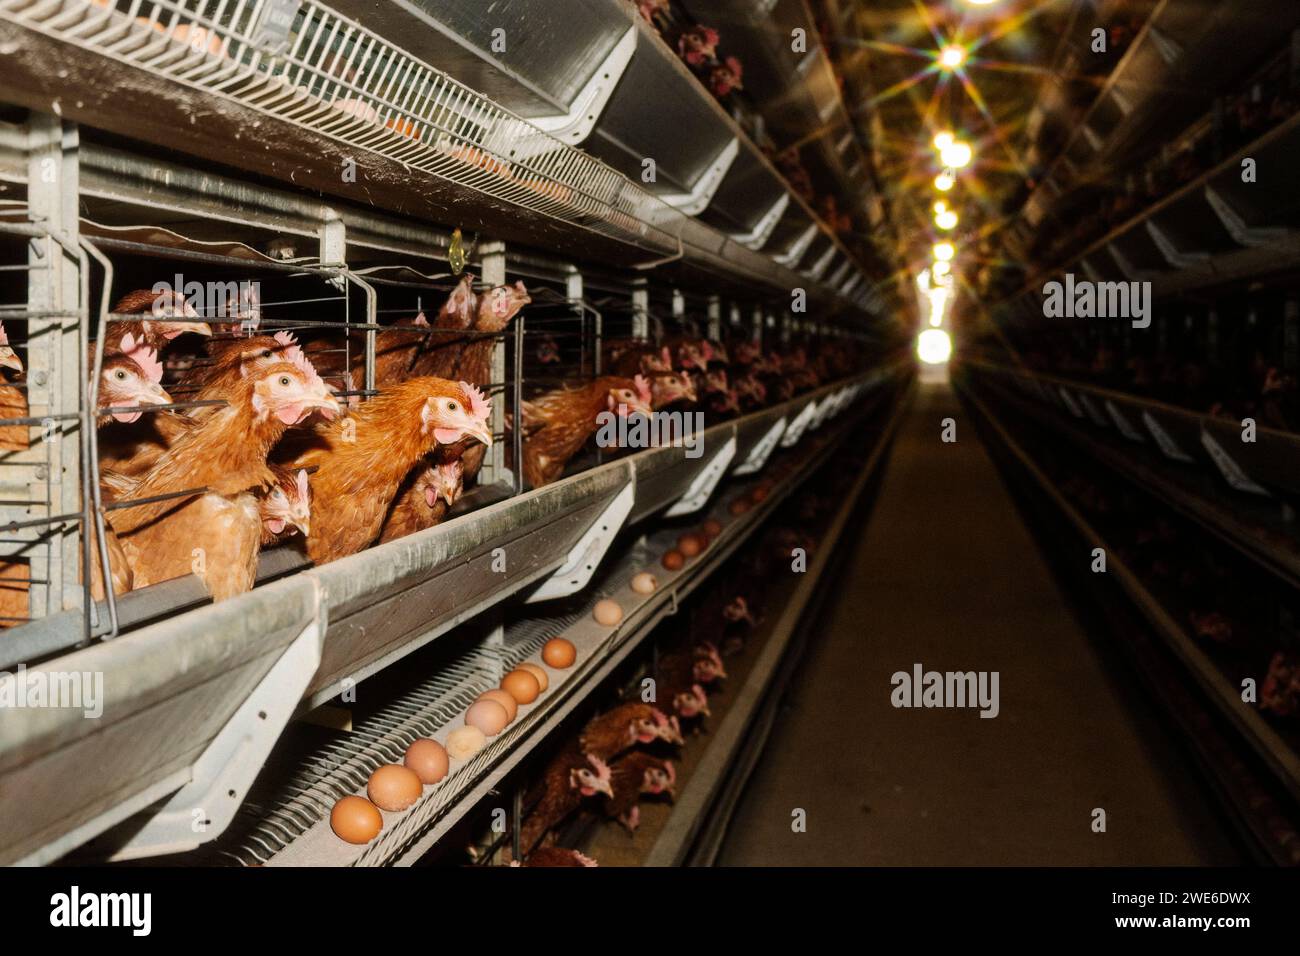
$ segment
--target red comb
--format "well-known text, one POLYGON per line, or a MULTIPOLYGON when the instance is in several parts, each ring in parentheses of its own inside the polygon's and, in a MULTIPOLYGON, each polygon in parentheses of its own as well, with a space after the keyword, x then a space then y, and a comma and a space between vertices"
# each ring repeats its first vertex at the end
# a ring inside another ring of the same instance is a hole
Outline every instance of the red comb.
POLYGON ((294 335, 290 332, 282 330, 274 334, 275 340, 283 346, 282 355, 283 360, 292 364, 303 374, 309 384, 319 384, 324 390, 324 384, 310 361, 297 344, 294 335))
POLYGON ((649 404, 652 399, 652 394, 650 386, 647 379, 643 376, 638 374, 634 380, 635 385, 638 393, 643 402, 649 404))
POLYGON ((148 380, 155 384, 161 384, 164 369, 158 358, 155 350, 142 344, 124 353, 139 366, 148 380))
POLYGON ((491 411, 491 403, 477 387, 467 382, 461 381, 460 386, 468 397, 472 417, 480 421, 486 421, 491 411))
POLYGON ((588 760, 596 770, 598 776, 602 779, 608 779, 610 776, 610 770, 608 764, 597 756, 588 754, 587 757, 588 760))
POLYGON ((0 345, 7 345, 8 343, 7 333, 5 331, 2 322, 0 322, 0 345))

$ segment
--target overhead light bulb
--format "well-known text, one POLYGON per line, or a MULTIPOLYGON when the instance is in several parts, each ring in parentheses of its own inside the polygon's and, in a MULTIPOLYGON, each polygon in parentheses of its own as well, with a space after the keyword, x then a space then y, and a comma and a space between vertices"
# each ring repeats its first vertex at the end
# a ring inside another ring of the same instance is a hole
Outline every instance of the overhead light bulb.
POLYGON ((939 242, 933 248, 933 253, 934 257, 937 261, 946 263, 951 261, 955 255, 955 248, 953 244, 949 242, 939 242))
POLYGON ((935 262, 932 268, 933 274, 937 280, 942 277, 947 275, 951 269, 949 261, 941 261, 935 262))
POLYGON ((921 272, 917 279, 918 285, 922 291, 927 291, 931 288, 930 276, 930 272, 927 270, 921 272))
POLYGON ((945 210, 936 214, 935 219, 936 226, 940 229, 945 231, 949 231, 955 228, 959 221, 957 213, 951 210, 945 210))
POLYGON ((918 357, 923 363, 933 365, 943 364, 949 360, 952 350, 951 337, 943 329, 931 328, 922 331, 918 337, 916 348, 918 357))
POLYGON ((955 135, 949 131, 941 131, 934 136, 933 143, 935 149, 942 152, 950 147, 955 141, 955 135))
POLYGON ((996 0, 965 0, 968 4, 976 6, 988 6, 998 1, 996 0))
POLYGON ((944 213, 948 208, 946 201, 941 199, 941 200, 936 201, 933 207, 934 213, 937 215, 944 213))
POLYGON ((941 192, 948 192, 955 186, 955 177, 952 172, 945 170, 936 176, 934 183, 935 188, 941 192))
POLYGON ((961 169, 969 165, 973 158, 973 148, 967 143, 953 140, 945 146, 940 147, 941 159, 945 166, 955 169, 961 169))
POLYGON ((940 51, 938 59, 940 66, 946 70, 953 71, 961 68, 966 60, 966 50, 961 46, 953 44, 946 46, 940 51))

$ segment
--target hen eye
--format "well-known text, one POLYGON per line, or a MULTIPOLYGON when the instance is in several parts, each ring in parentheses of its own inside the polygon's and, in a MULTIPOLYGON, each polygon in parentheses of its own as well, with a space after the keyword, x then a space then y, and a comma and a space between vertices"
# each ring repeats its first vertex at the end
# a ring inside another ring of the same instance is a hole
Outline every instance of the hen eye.
POLYGON ((453 412, 457 411, 459 405, 454 401, 449 401, 447 407, 448 411, 453 412))
POLYGON ((282 375, 279 379, 279 384, 284 387, 288 387, 291 383, 291 379, 286 375, 282 375))
POLYGON ((126 379, 126 374, 123 370, 119 369, 115 371, 114 375, 117 380, 121 381, 126 379))

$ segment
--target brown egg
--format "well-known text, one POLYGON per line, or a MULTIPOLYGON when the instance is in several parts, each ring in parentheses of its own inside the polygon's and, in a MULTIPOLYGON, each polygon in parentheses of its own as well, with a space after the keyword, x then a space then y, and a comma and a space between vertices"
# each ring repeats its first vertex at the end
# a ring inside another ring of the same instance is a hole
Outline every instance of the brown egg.
POLYGON ((768 497, 770 489, 764 485, 759 485, 752 490, 750 494, 751 501, 755 504, 761 503, 768 497))
POLYGON ((715 519, 708 519, 702 524, 702 532, 712 539, 718 538, 723 530, 723 525, 715 519))
POLYGON ((661 562, 664 568, 670 571, 675 571, 681 569, 685 563, 685 559, 682 553, 675 548, 664 553, 661 559, 661 562))
POLYGON ((449 766, 449 757, 445 748, 439 742, 425 738, 421 738, 414 741, 407 750, 404 759, 404 765, 415 773, 425 785, 436 784, 446 776, 449 766))
POLYGON ((623 617, 623 610, 617 602, 610 599, 603 599, 595 604, 593 610, 593 616, 597 623, 610 627, 615 626, 620 623, 623 617))
POLYGON ((498 688, 494 688, 479 695, 478 700, 491 700, 497 702, 506 710, 508 723, 513 721, 517 715, 518 703, 510 694, 498 688))
POLYGON ((466 725, 476 727, 489 737, 499 734, 505 727, 509 721, 507 711, 500 703, 490 700, 476 700, 467 710, 464 718, 466 725))
POLYGON ((378 767, 370 777, 367 787, 367 793, 371 801, 381 809, 393 812, 405 810, 421 796, 422 784, 418 775, 408 767, 392 764, 378 767))
MULTIPOLYGON (((576 648, 571 642, 562 638, 553 638, 546 643, 542 650, 542 656, 545 663, 553 668, 562 669, 570 667, 576 659, 576 648)), ((621 607, 619 613, 621 617, 621 607)))
POLYGON ((486 744, 486 737, 483 732, 476 727, 469 725, 456 728, 449 733, 446 742, 446 750, 451 757, 462 760, 468 759, 481 750, 486 744))
POLYGON ((730 514, 734 516, 739 516, 744 514, 750 510, 751 504, 746 498, 740 497, 731 502, 728 509, 730 514))
POLYGON ((704 549, 704 543, 699 535, 692 532, 681 534, 677 541, 678 550, 687 558, 693 558, 699 555, 704 549))
POLYGON ((544 668, 539 665, 529 662, 524 662, 518 665, 518 669, 525 671, 533 675, 539 681, 540 691, 545 692, 549 685, 549 678, 544 668))
POLYGON ((630 585, 633 591, 639 594, 652 594, 657 588, 657 580, 653 575, 647 572, 642 572, 635 575, 631 580, 630 585))
MULTIPOLYGON (((541 691, 540 683, 534 675, 524 670, 516 669, 505 675, 500 684, 501 689, 508 693, 520 704, 528 704, 536 700, 541 691)), ((543 657, 547 664, 552 662, 543 657)))
POLYGON ((382 828, 383 822, 378 808, 367 799, 355 795, 342 797, 333 807, 330 817, 331 828, 340 839, 352 844, 365 844, 378 835, 382 828))

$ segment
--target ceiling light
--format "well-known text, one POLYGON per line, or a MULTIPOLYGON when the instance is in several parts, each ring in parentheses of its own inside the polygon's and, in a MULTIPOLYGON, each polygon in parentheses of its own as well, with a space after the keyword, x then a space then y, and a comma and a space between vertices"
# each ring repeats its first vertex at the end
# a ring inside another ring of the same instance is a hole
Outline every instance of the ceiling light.
POLYGON ((955 248, 953 244, 949 242, 939 242, 933 248, 933 254, 935 259, 941 262, 949 262, 955 257, 955 248))
POLYGON ((955 176, 950 170, 945 170, 935 177, 934 184, 935 188, 941 192, 948 192, 955 186, 955 176))
POLYGON ((946 201, 941 199, 935 202, 933 209, 936 215, 942 214, 943 212, 947 211, 948 207, 946 201))
POLYGON ((918 337, 916 346, 918 358, 925 364, 935 365, 942 364, 948 361, 952 351, 951 337, 941 329, 932 328, 922 331, 918 337))
POLYGON ((949 148, 955 141, 955 135, 949 131, 941 131, 934 136, 933 143, 934 148, 941 152, 949 148))
POLYGON ((950 142, 945 146, 940 146, 941 159, 944 165, 952 169, 961 169, 969 165, 973 158, 973 151, 971 146, 967 143, 955 140, 950 142))
POLYGON ((942 261, 935 262, 932 268, 933 274, 936 278, 936 281, 950 272, 951 267, 949 261, 942 261))
POLYGON ((940 51, 938 59, 940 66, 946 70, 951 71, 960 69, 965 63, 967 54, 965 49, 958 45, 947 45, 940 51))
POLYGON ((977 6, 988 6, 998 1, 996 0, 966 0, 966 3, 977 6))
POLYGON ((935 222, 937 227, 945 231, 953 230, 957 225, 959 220, 957 213, 951 210, 946 210, 936 213, 935 222))

